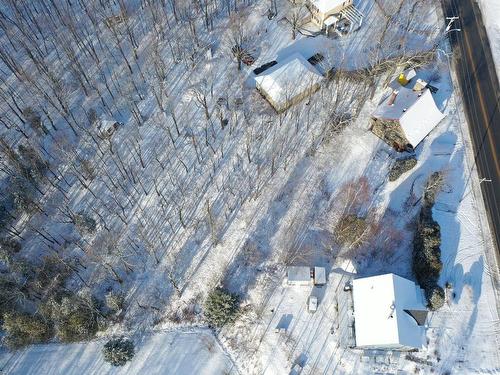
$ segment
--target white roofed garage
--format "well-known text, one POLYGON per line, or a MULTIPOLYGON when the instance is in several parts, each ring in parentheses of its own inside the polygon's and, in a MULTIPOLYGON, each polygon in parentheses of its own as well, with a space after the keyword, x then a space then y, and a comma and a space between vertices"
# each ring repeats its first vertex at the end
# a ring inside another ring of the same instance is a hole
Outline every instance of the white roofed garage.
POLYGON ((276 111, 280 113, 309 96, 320 88, 320 81, 324 78, 302 55, 295 53, 286 59, 255 78, 257 90, 266 98, 276 111))

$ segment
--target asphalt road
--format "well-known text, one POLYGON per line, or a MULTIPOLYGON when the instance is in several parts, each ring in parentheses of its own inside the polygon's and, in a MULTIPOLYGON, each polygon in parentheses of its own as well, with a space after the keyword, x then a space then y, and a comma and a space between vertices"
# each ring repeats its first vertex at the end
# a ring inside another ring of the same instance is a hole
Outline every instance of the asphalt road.
POLYGON ((500 252, 500 118, 500 89, 488 40, 479 9, 474 0, 443 0, 445 16, 460 16, 459 20, 454 23, 452 28, 460 28, 461 32, 451 31, 449 36, 455 56, 455 64, 463 98, 474 149, 475 160, 481 182, 481 188, 498 255, 500 252))

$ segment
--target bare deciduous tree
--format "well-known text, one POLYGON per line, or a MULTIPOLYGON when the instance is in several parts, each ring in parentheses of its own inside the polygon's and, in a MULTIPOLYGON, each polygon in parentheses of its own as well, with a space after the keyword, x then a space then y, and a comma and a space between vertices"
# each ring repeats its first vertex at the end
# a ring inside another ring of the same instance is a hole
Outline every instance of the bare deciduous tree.
POLYGON ((238 70, 241 70, 243 61, 248 58, 251 58, 252 50, 250 37, 250 33, 247 29, 247 26, 243 15, 233 15, 230 21, 229 30, 224 42, 224 47, 227 51, 229 55, 236 59, 238 70))
POLYGON ((287 17, 288 20, 290 24, 292 33, 292 40, 296 40, 296 35, 298 31, 302 25, 304 21, 305 15, 306 13, 304 8, 301 4, 299 5, 294 5, 290 11, 288 16, 287 17))

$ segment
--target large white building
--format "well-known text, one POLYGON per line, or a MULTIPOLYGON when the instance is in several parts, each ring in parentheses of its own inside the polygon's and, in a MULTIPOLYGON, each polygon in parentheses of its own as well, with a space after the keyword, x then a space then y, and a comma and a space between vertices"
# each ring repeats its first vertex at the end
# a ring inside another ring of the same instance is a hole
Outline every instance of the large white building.
POLYGON ((255 78, 257 90, 266 98, 277 112, 282 112, 319 89, 321 81, 323 77, 314 66, 309 63, 302 55, 295 53, 255 78))
POLYGON ((413 282, 397 275, 391 273, 377 276, 355 279, 352 287, 353 293, 356 347, 364 348, 383 349, 406 350, 422 348, 425 342, 425 322, 427 314, 423 292, 421 288, 413 282))

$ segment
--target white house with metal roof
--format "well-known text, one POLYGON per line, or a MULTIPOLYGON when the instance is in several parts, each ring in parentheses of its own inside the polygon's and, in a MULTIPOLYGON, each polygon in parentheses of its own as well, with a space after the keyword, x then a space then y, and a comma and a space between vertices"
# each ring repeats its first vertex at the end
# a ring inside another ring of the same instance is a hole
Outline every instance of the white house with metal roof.
POLYGON ((354 318, 356 347, 378 349, 408 350, 422 348, 425 343, 425 324, 427 313, 424 294, 421 288, 412 281, 391 273, 377 276, 355 279, 352 284, 354 311, 354 318))

